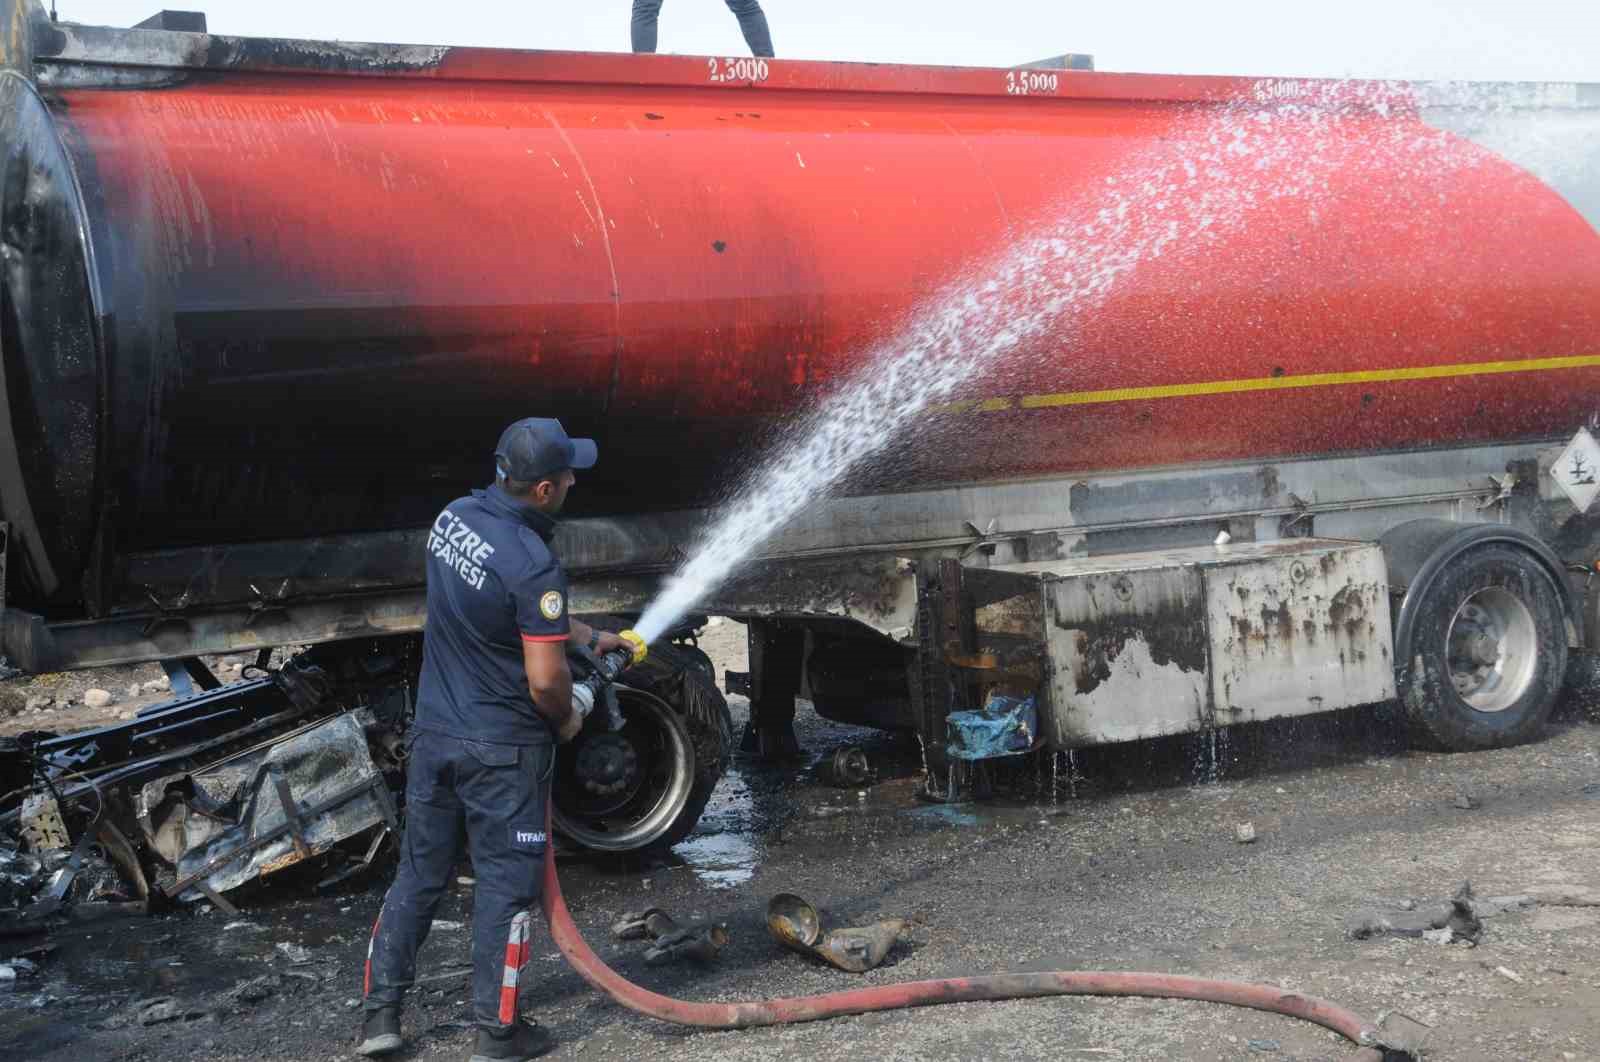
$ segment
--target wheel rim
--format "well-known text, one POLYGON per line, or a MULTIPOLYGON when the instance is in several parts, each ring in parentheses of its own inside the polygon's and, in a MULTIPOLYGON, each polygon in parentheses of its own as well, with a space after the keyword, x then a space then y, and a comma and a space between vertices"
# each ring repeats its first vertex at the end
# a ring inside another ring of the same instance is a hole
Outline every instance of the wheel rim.
POLYGON ((1506 589, 1491 587, 1478 590, 1461 603, 1450 623, 1446 641, 1451 680, 1460 697, 1473 709, 1484 712, 1502 712, 1520 700, 1534 682, 1539 650, 1536 624, 1530 608, 1518 597, 1506 589))
POLYGON ((553 789, 553 819, 557 830, 582 846, 600 852, 628 852, 647 847, 665 835, 687 806, 694 783, 695 753, 685 722, 661 699, 643 691, 619 686, 616 691, 626 725, 614 734, 601 727, 587 728, 576 740, 558 751, 553 789))

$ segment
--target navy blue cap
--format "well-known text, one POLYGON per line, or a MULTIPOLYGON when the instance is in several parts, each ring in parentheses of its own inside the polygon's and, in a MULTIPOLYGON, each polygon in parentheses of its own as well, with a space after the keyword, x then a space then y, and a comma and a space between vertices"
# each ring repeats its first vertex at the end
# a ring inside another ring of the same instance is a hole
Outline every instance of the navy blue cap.
POLYGON ((598 454, 596 443, 587 438, 571 439, 558 420, 547 418, 525 418, 512 424, 502 433, 495 451, 497 470, 510 479, 530 483, 539 481, 567 469, 586 469, 595 466, 598 454))

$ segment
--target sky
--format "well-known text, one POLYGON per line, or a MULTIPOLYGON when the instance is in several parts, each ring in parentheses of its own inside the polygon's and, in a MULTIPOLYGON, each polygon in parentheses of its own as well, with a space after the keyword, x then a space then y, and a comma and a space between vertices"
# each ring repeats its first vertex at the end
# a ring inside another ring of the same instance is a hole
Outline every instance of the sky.
MULTIPOLYGON (((1081 0, 763 0, 779 57, 1007 67, 1067 52, 1092 53, 1099 70, 1283 76, 1600 82, 1600 5, 1588 0, 1159 0, 1085 3, 1081 0)), ((629 0, 475 0, 454 4, 358 0, 189 0, 188 6, 205 12, 212 33, 409 43, 616 51, 628 49, 629 0)), ((721 0, 665 0, 660 23, 660 51, 733 56, 747 53, 734 18, 721 0)), ((63 21, 130 26, 157 11, 159 0, 53 0, 63 21)))

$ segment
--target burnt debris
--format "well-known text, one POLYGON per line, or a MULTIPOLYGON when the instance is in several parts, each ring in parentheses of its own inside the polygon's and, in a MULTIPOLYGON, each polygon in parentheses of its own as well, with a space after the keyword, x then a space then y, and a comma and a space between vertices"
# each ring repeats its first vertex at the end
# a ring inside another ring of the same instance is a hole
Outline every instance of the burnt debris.
POLYGON ((247 668, 241 680, 157 704, 120 724, 63 737, 36 731, 0 741, 0 934, 37 931, 63 919, 80 920, 208 899, 225 911, 234 906, 221 895, 297 866, 317 888, 330 887, 371 867, 399 831, 398 797, 403 782, 404 736, 411 714, 412 660, 372 641, 321 646, 293 657, 277 670, 247 668))

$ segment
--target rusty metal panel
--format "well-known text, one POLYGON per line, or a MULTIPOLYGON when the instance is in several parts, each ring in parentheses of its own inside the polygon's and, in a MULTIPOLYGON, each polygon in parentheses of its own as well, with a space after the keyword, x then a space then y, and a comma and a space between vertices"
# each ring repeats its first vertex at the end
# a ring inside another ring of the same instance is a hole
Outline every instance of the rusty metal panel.
POLYGON ((1048 621, 1047 637, 1053 668, 1050 685, 1050 709, 1040 726, 1054 744, 1067 747, 1132 740, 1196 729, 1208 720, 1211 691, 1207 660, 1204 589, 1199 569, 1189 566, 1103 571, 1047 581, 1044 588, 1048 621))
POLYGON ((1232 722, 1305 714, 1388 699, 1395 695, 1391 650, 1392 638, 1384 559, 1376 544, 1311 545, 1206 567, 1206 610, 1213 650, 1213 697, 1220 722, 1232 722))
MULTIPOLYGON (((1386 573, 1381 549, 1375 544, 1310 538, 1166 550, 1005 566, 997 570, 1038 578, 1043 608, 1039 633, 1051 663, 1040 729, 1056 747, 1070 747, 1135 740, 1238 722, 1305 714, 1385 700, 1394 696, 1386 573)), ((980 628, 1003 621, 1009 633, 1030 614, 1015 601, 1003 602, 1005 616, 980 614, 980 628)))

